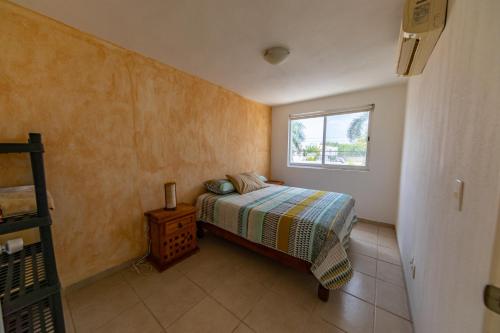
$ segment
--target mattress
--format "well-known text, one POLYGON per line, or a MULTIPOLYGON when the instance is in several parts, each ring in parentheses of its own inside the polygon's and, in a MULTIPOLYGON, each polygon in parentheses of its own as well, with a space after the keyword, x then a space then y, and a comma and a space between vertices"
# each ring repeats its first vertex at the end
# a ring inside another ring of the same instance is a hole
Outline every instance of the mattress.
POLYGON ((354 211, 354 199, 348 194, 313 190, 286 186, 272 185, 262 189, 242 195, 235 193, 221 195, 206 193, 198 197, 196 205, 197 209, 197 220, 213 224, 218 227, 251 241, 285 253, 311 263, 311 271, 325 288, 336 289, 345 284, 352 277, 352 267, 345 250, 353 224, 357 221, 354 211))

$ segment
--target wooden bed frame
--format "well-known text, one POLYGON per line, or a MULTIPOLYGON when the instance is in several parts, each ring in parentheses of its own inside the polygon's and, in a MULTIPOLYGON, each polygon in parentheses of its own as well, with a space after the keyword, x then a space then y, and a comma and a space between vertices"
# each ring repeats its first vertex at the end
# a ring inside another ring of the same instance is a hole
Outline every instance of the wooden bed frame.
MULTIPOLYGON (((198 238, 203 238, 204 234, 204 228, 215 235, 237 244, 272 259, 297 270, 311 274, 310 267, 311 267, 311 263, 276 250, 253 242, 218 227, 210 223, 206 223, 202 221, 197 221, 197 234, 198 238)), ((319 299, 325 302, 327 302, 329 298, 329 290, 325 288, 319 283, 317 293, 319 299)))

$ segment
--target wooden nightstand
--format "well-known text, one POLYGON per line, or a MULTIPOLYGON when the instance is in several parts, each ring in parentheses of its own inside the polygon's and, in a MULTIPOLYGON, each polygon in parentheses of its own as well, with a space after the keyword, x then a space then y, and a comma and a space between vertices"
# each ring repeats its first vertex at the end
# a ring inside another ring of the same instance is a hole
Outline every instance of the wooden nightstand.
POLYGON ((265 182, 269 184, 280 185, 284 185, 284 181, 278 180, 269 180, 265 182))
POLYGON ((162 271, 192 254, 198 250, 196 235, 196 228, 195 207, 191 205, 180 203, 175 210, 169 210, 159 209, 145 213, 148 220, 150 233, 151 245, 151 253, 149 259, 158 270, 162 271))

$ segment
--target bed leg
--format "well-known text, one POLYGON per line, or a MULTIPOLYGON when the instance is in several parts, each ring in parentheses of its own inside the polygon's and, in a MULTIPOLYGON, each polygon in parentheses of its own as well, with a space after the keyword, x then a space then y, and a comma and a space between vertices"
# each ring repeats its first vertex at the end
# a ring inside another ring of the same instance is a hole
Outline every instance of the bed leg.
POLYGON ((199 221, 196 221, 197 230, 196 233, 197 237, 201 239, 204 237, 205 232, 203 228, 203 223, 199 221))
POLYGON ((318 286, 318 297, 321 301, 326 302, 328 301, 329 297, 329 290, 324 287, 319 283, 318 286))

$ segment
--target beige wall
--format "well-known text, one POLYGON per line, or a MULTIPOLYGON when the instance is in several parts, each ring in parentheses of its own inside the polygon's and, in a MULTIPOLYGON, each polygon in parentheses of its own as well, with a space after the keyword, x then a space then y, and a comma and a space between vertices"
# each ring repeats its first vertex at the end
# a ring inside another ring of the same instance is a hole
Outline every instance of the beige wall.
MULTIPOLYGON (((163 184, 171 179, 177 182, 178 200, 192 202, 202 190, 202 181, 230 173, 252 170, 268 175, 270 164, 271 111, 269 107, 250 101, 222 88, 132 52, 120 48, 16 6, 0 0, 0 140, 25 140, 29 131, 42 132, 46 146, 46 172, 49 188, 55 200, 54 226, 55 248, 62 281, 67 285, 138 256, 145 251, 143 212, 163 206, 163 184)), ((0 156, 0 186, 30 183, 28 160, 24 157, 0 156)))
POLYGON ((422 75, 413 78, 409 81, 400 194, 400 204, 397 229, 411 302, 412 311, 416 332, 428 333, 441 332, 467 333, 481 332, 484 310, 482 292, 490 277, 490 269, 500 197, 500 61, 499 22, 500 4, 499 0, 450 0, 446 27, 422 75), (465 180, 463 210, 458 212, 453 194, 456 177, 465 180), (413 255, 416 261, 416 278, 412 280, 408 272, 408 264, 413 255))
POLYGON ((377 88, 286 105, 273 108, 272 135, 272 177, 284 180, 288 185, 348 193, 354 196, 356 200, 356 213, 361 217, 381 222, 394 224, 396 220, 403 132, 406 95, 406 84, 377 88), (369 170, 367 171, 289 167, 287 163, 288 128, 289 114, 367 105, 375 103, 375 109, 371 118, 371 133, 369 153, 369 170))

